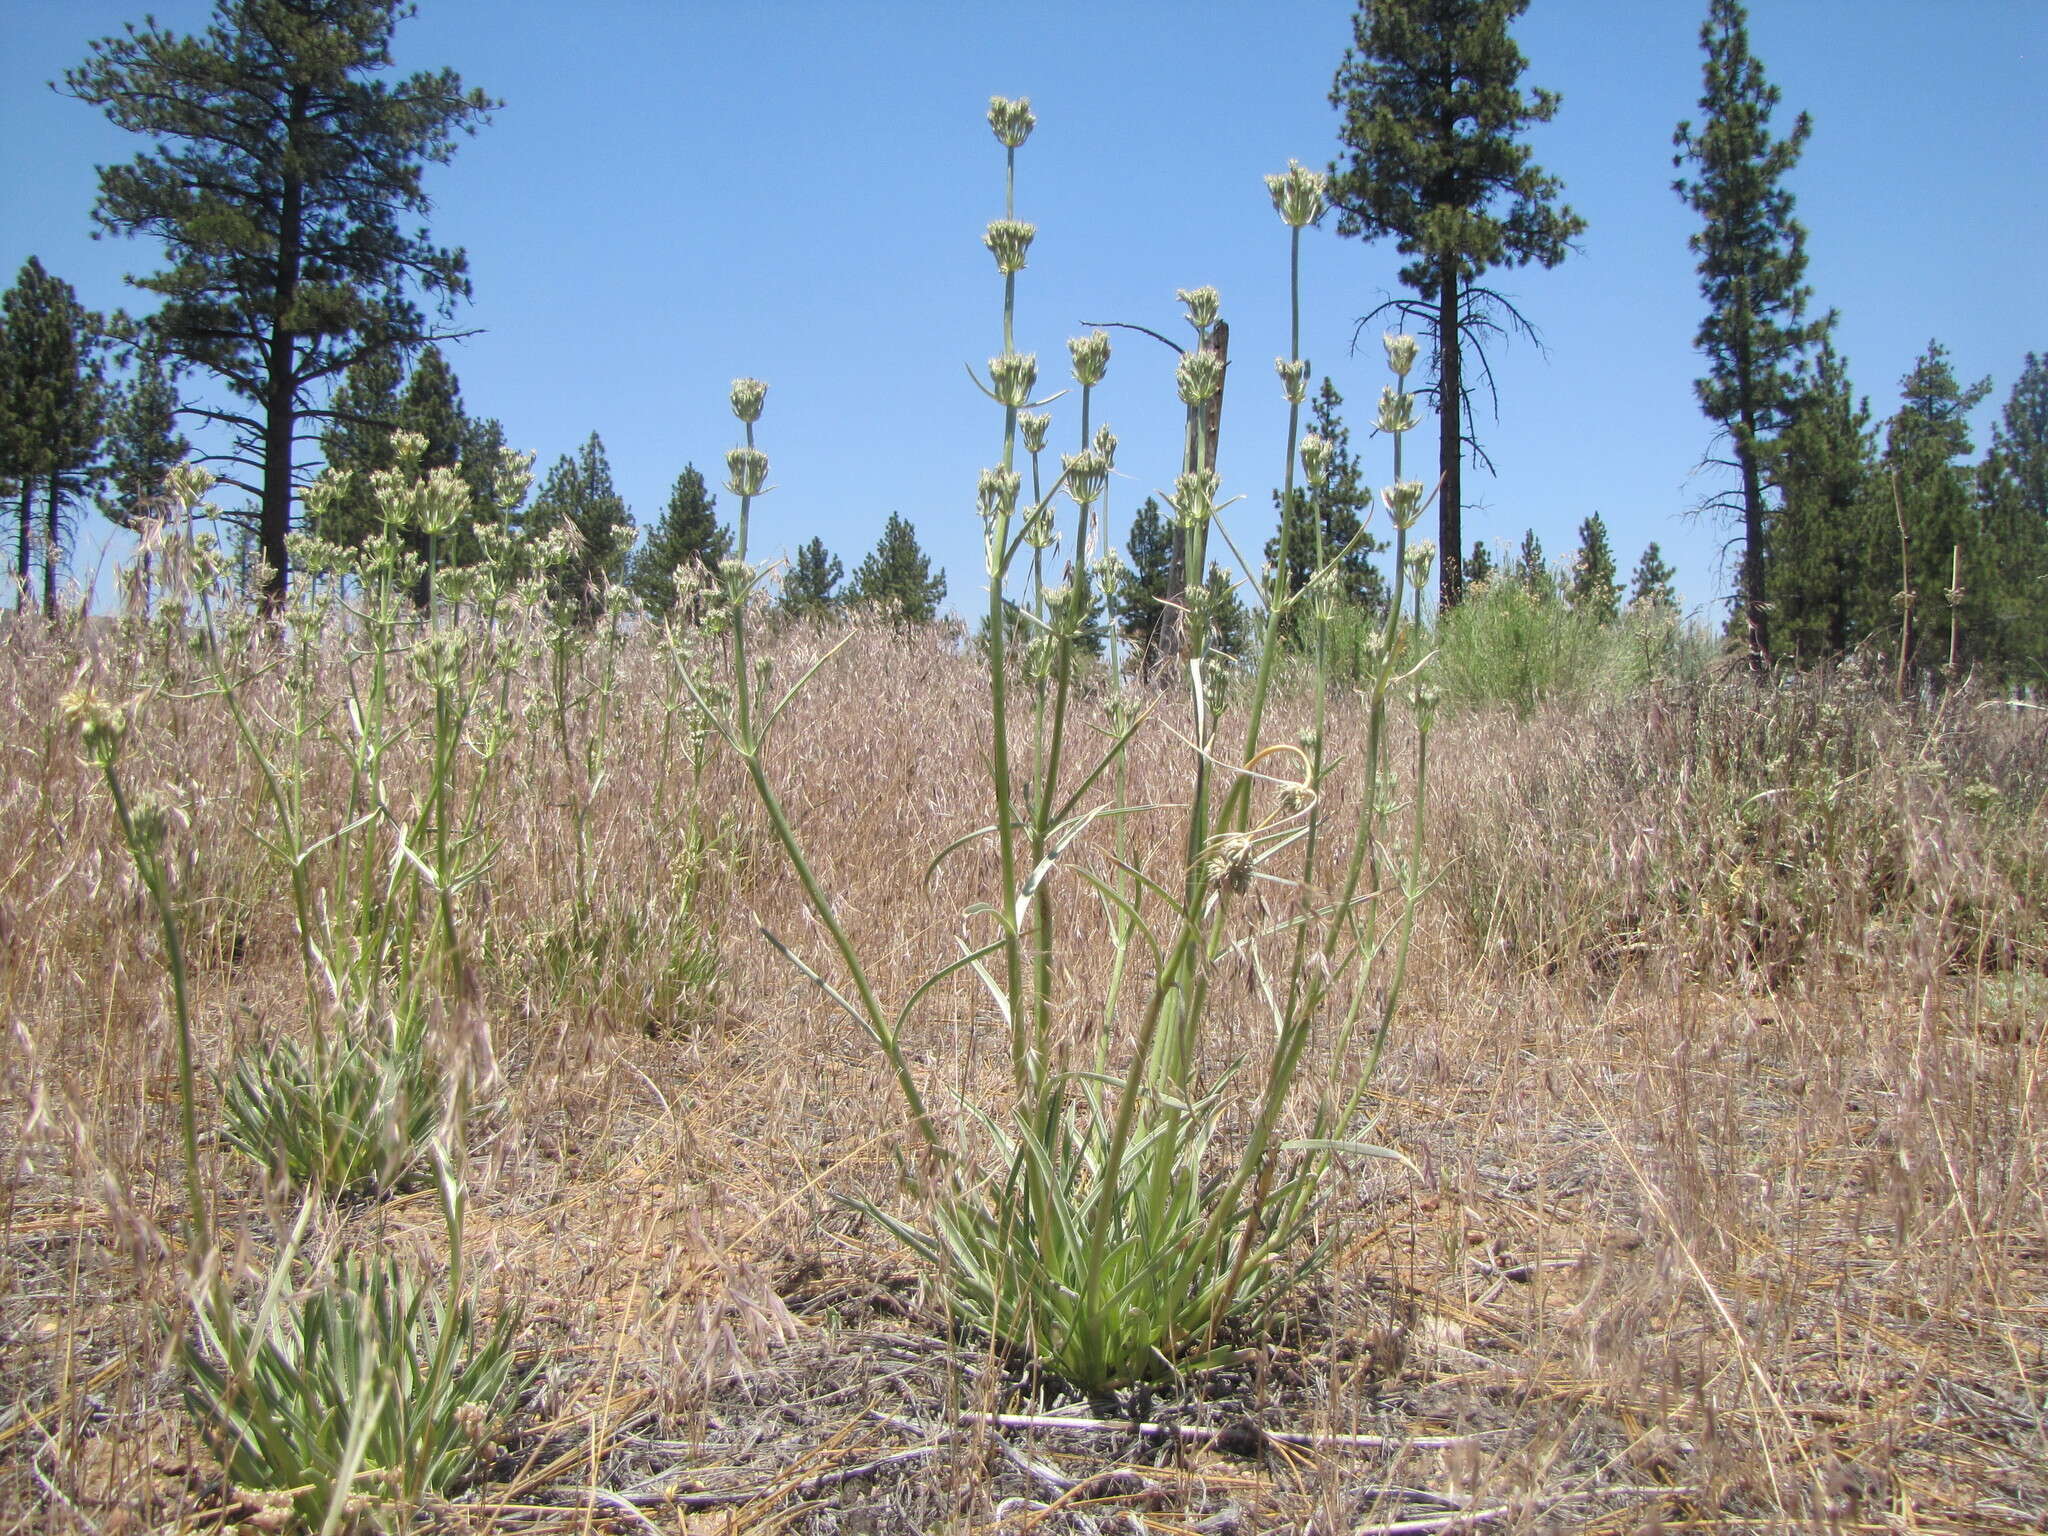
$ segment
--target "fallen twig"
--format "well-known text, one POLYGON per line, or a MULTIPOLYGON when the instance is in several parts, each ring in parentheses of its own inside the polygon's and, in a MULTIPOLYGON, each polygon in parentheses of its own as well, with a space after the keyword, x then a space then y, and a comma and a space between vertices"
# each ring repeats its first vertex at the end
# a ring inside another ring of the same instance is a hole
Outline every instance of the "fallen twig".
POLYGON ((1265 1442, 1317 1450, 1443 1449, 1471 1444, 1482 1435, 1501 1433, 1493 1430, 1455 1436, 1391 1436, 1306 1433, 1268 1430, 1244 1420, 1218 1429, 1151 1422, 1071 1418, 1052 1415, 1018 1415, 969 1411, 959 1414, 960 1422, 1006 1428, 1101 1434, 1120 1433, 1209 1444, 1223 1438, 1228 1449, 1249 1453, 1265 1442))
POLYGON ((604 1494, 604 1502, 622 1501, 636 1508, 668 1507, 699 1510, 747 1504, 777 1497, 810 1497, 829 1488, 932 1455, 942 1448, 942 1443, 929 1443, 889 1454, 872 1461, 817 1474, 787 1486, 767 1485, 731 1490, 677 1492, 637 1490, 627 1494, 604 1494))

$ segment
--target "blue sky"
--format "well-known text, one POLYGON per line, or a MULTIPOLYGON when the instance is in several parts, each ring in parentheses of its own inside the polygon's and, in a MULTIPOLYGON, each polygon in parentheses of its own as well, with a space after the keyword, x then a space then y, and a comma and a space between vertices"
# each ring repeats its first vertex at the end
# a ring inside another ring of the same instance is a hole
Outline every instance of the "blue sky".
MULTIPOLYGON (((477 297, 457 319, 480 333, 449 350, 471 412, 498 416, 540 470, 598 430, 628 504, 651 522, 685 461, 718 483, 736 428, 724 406, 728 380, 753 373, 772 385, 760 435, 777 489, 757 508, 756 552, 771 555, 818 535, 853 568, 893 509, 911 519, 965 607, 980 582, 974 477, 999 452, 1000 416, 962 371, 1000 349, 1000 285, 979 233, 1002 209, 1002 153, 983 123, 989 94, 1030 95, 1041 124, 1020 158, 1018 212, 1041 230, 1019 288, 1020 345, 1063 376, 1066 338, 1099 318, 1180 330, 1174 289, 1214 283, 1233 327, 1234 368, 1220 456, 1242 548, 1265 539, 1286 419, 1269 360, 1286 350, 1286 238, 1258 178, 1295 158, 1320 167, 1338 151, 1328 85, 1350 37, 1350 0, 1272 0, 1257 6, 1124 0, 823 5, 424 0, 398 36, 401 68, 451 66, 507 104, 431 181, 435 237, 468 249, 477 297)), ((1559 90, 1563 107, 1530 141, 1590 228, 1564 265, 1494 274, 1543 334, 1496 351, 1501 413, 1477 419, 1498 477, 1467 473, 1466 537, 1511 543, 1533 526, 1554 558, 1568 553, 1587 514, 1604 515, 1625 574, 1651 539, 1678 565, 1684 598, 1700 609, 1726 596, 1725 526, 1686 513, 1723 483, 1696 472, 1712 433, 1692 398, 1700 301, 1687 240, 1695 221, 1670 190, 1672 127, 1697 109, 1703 0, 1536 0, 1517 29, 1531 83, 1559 90)), ((1839 345, 1879 418, 1930 337, 1944 341, 1962 378, 1993 377, 1977 446, 2029 350, 2048 350, 2039 253, 2048 247, 2048 184, 2033 164, 2048 136, 2048 5, 2039 0, 1755 0, 1751 42, 1791 114, 1810 111, 1816 131, 1792 183, 1807 228, 1816 307, 1840 310, 1839 345)), ((129 158, 141 145, 45 85, 144 8, 139 0, 0 0, 0 260, 9 276, 32 253, 97 308, 136 303, 121 277, 157 264, 150 242, 90 239, 96 165, 129 158)), ((1345 393, 1364 460, 1383 479, 1386 451, 1362 429, 1384 375, 1376 327, 1353 355, 1354 322, 1395 290, 1396 252, 1324 228, 1304 242, 1304 354, 1345 393)), ((1179 416, 1166 348, 1123 332, 1096 410, 1123 440, 1111 505, 1115 528, 1177 468, 1179 416)), ((157 0, 166 27, 197 31, 211 8, 194 0, 157 0)), ((1072 447, 1071 401, 1060 404, 1052 440, 1072 447)))

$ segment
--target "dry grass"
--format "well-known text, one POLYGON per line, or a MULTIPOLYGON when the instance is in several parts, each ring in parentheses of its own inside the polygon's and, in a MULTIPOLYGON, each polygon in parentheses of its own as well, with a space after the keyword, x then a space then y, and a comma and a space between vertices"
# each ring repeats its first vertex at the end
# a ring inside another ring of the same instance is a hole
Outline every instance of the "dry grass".
MULTIPOLYGON (((1374 1162, 1337 1189, 1340 1256, 1277 1337, 1248 1342, 1243 1364, 1131 1409, 1223 1437, 995 1426, 971 1412, 1043 1413, 1011 1365, 949 1335, 895 1249, 838 1197, 898 1198, 901 1107, 875 1053, 757 935, 759 923, 815 956, 819 937, 729 762, 712 768, 700 809, 714 849, 697 928, 674 919, 690 799, 679 701, 656 655, 632 645, 591 832, 602 951, 562 958, 575 775, 540 730, 519 735, 492 821, 503 849, 468 918, 505 1087, 477 1137, 472 1270, 525 1305, 536 1383, 490 1477, 433 1518, 453 1531, 1348 1531, 1401 1528, 2018 1531, 2048 1524, 2048 1168, 2043 726, 1955 699, 1933 718, 1887 707, 1850 679, 1762 698, 1725 684, 1588 714, 1450 719, 1437 727, 1431 893, 1391 1059, 1375 1086, 1379 1138, 1406 1151, 1418 1174, 1374 1162), (715 990, 678 986, 679 956, 704 941, 719 954, 715 990), (1383 1445, 1286 1444, 1232 1426, 1380 1438, 1383 1445)), ((191 659, 110 628, 60 634, 18 624, 1 634, 0 995, 6 1002, 0 1215, 0 1530, 120 1531, 267 1517, 220 1486, 179 1410, 163 1322, 178 1315, 176 1097, 155 932, 93 781, 56 723, 56 698, 84 668, 112 695, 146 692, 124 764, 133 782, 173 802, 208 1065, 301 1016, 289 907, 252 839, 262 800, 212 701, 183 696, 191 659)), ((894 995, 951 954, 962 906, 981 888, 969 852, 920 879, 940 848, 981 821, 985 688, 937 638, 861 633, 828 665, 778 737, 776 772, 844 918, 894 995)), ((1000 1031, 969 981, 934 994, 909 1045, 938 1102, 988 1101, 1007 1076, 1000 1031)), ((441 1230, 430 1196, 333 1214, 325 1241, 433 1252, 441 1230)), ((247 1256, 269 1251, 282 1216, 247 1163, 209 1145, 224 1225, 247 1256)), ((1166 716, 1132 756, 1137 801, 1171 802, 1184 758, 1166 716)), ((793 676, 827 640, 799 632, 778 640, 777 671, 793 676)), ((1358 743, 1340 721, 1331 755, 1355 759, 1358 743)))

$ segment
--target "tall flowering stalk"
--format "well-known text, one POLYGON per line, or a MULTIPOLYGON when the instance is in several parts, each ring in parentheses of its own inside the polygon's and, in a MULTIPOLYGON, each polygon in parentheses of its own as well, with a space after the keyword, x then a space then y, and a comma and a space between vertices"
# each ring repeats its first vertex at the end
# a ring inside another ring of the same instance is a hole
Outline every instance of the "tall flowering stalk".
MULTIPOLYGON (((740 505, 741 555, 726 571, 734 620, 732 706, 715 718, 740 758, 845 973, 837 983, 769 937, 882 1047, 929 1160, 922 1222, 875 1209, 883 1224, 930 1263, 956 1316, 1073 1388, 1095 1393, 1224 1358, 1233 1329, 1255 1325, 1324 1251, 1306 1240, 1334 1158, 1384 1154, 1355 1137, 1362 1094, 1391 1022, 1420 873, 1420 799, 1401 860, 1397 951, 1363 1059, 1353 1049, 1384 945, 1377 925, 1386 709, 1418 661, 1400 600, 1425 575, 1404 549, 1366 693, 1370 738, 1352 859, 1332 891, 1311 856, 1324 813, 1321 725, 1328 682, 1317 679, 1317 732, 1307 743, 1261 741, 1285 605, 1319 600, 1343 551, 1318 550, 1318 571, 1302 595, 1265 582, 1267 639, 1251 682, 1242 757, 1226 755, 1212 620, 1223 595, 1208 578, 1210 537, 1227 505, 1208 446, 1222 363, 1206 345, 1220 319, 1215 289, 1182 292, 1196 340, 1175 378, 1189 420, 1183 460, 1169 496, 1190 581, 1181 603, 1191 730, 1181 834, 1160 870, 1126 830, 1140 807, 1128 795, 1128 746, 1149 715, 1117 692, 1104 746, 1076 753, 1074 659, 1088 614, 1088 558, 1117 443, 1091 416, 1110 350, 1101 332, 1069 343, 1079 397, 1080 443, 1046 487, 1036 356, 1017 349, 1017 283, 1037 231, 1016 217, 1017 155, 1036 123, 1027 102, 993 99, 988 122, 1006 152, 1004 213, 983 235, 1003 282, 1002 343, 980 387, 1003 413, 1000 454, 977 484, 987 574, 990 825, 950 845, 993 844, 997 888, 969 914, 982 931, 889 1013, 782 810, 764 758, 776 718, 804 680, 768 705, 765 675, 749 660, 746 606, 759 578, 744 562, 747 509, 766 481, 746 404, 733 401, 749 439, 729 460, 740 505), (1009 1031, 1011 1102, 971 1111, 964 1135, 940 1133, 900 1043, 905 1021, 933 987, 971 967, 1009 1031), (1093 1059, 1078 1062, 1054 1023, 1072 1003, 1066 978, 1094 967, 1059 964, 1065 909, 1078 899, 1110 912, 1110 979, 1093 1059), (1217 1063, 1206 1035, 1212 981, 1223 963, 1248 962, 1272 1027, 1255 1059, 1217 1063), (1063 578, 1047 583, 1053 499, 1064 491, 1073 503, 1073 544, 1063 578), (1241 899, 1259 881, 1293 893, 1293 915, 1274 926, 1241 899), (1013 687, 1012 641, 1030 633, 1029 695, 1013 687), (1106 820, 1117 829, 1106 866, 1089 861, 1090 832, 1106 820), (1309 1136, 1282 1141, 1284 1117, 1306 1098, 1309 1136), (1028 547, 1028 601, 1012 600, 1013 578, 1028 547), (1032 456, 1029 499, 1016 455, 1032 456), (1304 1076, 1314 1046, 1329 1065, 1304 1076)), ((1309 369, 1299 353, 1299 237, 1322 213, 1322 178, 1295 165, 1268 186, 1291 235, 1296 324, 1280 374, 1291 404, 1284 506, 1292 506, 1296 458, 1314 483, 1328 448, 1298 437, 1309 369)), ((1420 502, 1399 480, 1388 496, 1404 534, 1420 502)), ((1107 553, 1095 570, 1113 599, 1121 568, 1107 553)))

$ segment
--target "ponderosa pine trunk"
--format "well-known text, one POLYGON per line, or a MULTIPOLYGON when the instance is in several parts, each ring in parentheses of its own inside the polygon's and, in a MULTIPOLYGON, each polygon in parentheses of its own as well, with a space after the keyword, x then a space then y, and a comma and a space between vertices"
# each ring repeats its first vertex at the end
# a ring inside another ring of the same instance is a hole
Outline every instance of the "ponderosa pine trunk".
POLYGON ((1440 606, 1445 613, 1456 607, 1462 597, 1462 524, 1461 515, 1462 393, 1461 340, 1458 322, 1459 281, 1456 258, 1445 256, 1439 282, 1437 326, 1439 357, 1440 431, 1439 459, 1442 478, 1439 494, 1439 522, 1440 606))

